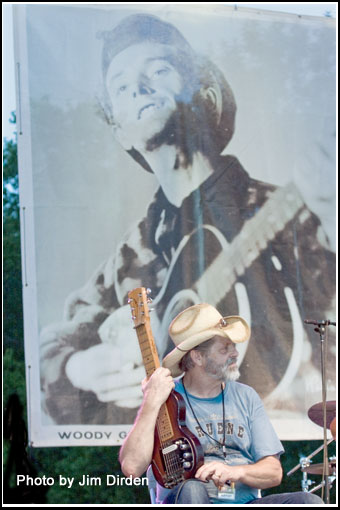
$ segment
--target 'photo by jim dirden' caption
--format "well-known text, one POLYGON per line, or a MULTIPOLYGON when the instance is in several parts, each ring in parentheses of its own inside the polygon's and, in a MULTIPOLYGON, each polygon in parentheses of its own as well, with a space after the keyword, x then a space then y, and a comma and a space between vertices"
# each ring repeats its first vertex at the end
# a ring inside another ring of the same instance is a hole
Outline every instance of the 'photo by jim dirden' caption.
POLYGON ((148 486, 148 480, 146 477, 138 478, 132 478, 132 476, 126 477, 118 475, 107 474, 105 477, 95 477, 87 475, 82 475, 80 479, 76 479, 75 477, 69 477, 61 475, 58 477, 49 477, 45 475, 41 477, 33 477, 26 475, 17 475, 17 485, 36 486, 51 486, 55 485, 64 486, 70 489, 71 488, 76 485, 83 486, 99 486, 103 485, 110 486, 148 486))

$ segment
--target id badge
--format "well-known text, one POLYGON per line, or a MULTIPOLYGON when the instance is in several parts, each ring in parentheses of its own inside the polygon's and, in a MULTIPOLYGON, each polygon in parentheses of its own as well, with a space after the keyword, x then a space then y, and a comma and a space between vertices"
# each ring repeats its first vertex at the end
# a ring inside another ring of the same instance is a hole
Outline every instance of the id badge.
POLYGON ((218 499, 227 500, 235 500, 235 483, 231 481, 230 485, 226 484, 219 488, 218 491, 218 499))

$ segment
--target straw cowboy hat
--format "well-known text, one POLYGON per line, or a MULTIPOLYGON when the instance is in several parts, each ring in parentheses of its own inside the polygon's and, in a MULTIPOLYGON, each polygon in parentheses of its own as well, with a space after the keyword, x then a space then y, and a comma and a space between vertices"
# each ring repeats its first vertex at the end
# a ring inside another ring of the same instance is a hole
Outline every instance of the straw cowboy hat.
POLYGON ((177 377, 183 373, 179 367, 179 363, 186 353, 196 347, 203 342, 217 335, 229 339, 235 343, 240 343, 249 340, 250 336, 250 328, 245 320, 239 316, 230 316, 224 317, 212 306, 206 303, 202 303, 189 307, 174 318, 169 327, 169 334, 176 346, 164 359, 162 365, 166 368, 170 369, 173 377, 177 377))

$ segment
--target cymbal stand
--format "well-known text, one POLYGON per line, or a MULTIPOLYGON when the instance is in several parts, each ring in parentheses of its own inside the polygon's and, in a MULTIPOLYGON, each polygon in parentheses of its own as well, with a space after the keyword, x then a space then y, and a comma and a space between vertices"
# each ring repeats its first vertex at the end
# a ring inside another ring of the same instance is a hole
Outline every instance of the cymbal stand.
MULTIPOLYGON (((322 481, 322 482, 310 490, 309 492, 312 493, 316 491, 325 485, 325 480, 322 481)), ((328 479, 329 489, 332 488, 333 481, 337 478, 336 477, 335 475, 331 475, 327 477, 329 478, 328 479)), ((312 483, 314 483, 313 481, 312 483)))
POLYGON ((321 351, 321 366, 322 388, 322 396, 323 418, 323 441, 324 445, 323 456, 323 460, 325 468, 324 476, 325 496, 325 503, 329 504, 330 499, 329 498, 330 494, 329 493, 329 467, 328 460, 327 437, 326 407, 326 376, 325 353, 325 339, 327 340, 326 328, 330 325, 336 325, 328 320, 319 321, 309 320, 303 321, 308 324, 312 324, 316 326, 314 330, 319 333, 320 337, 321 351))
MULTIPOLYGON (((308 476, 307 472, 302 472, 302 479, 301 483, 302 491, 307 492, 309 492, 309 486, 316 482, 309 479, 308 480, 308 476)), ((305 468, 310 466, 310 460, 306 457, 301 457, 300 460, 301 469, 305 468)))
MULTIPOLYGON (((309 460, 311 459, 324 448, 323 444, 319 447, 309 455, 306 457, 302 457, 300 460, 299 464, 298 464, 288 472, 286 476, 290 476, 291 475, 300 468, 308 467, 310 464, 309 460), (301 464, 304 463, 304 465, 301 464), (307 463, 308 460, 308 465, 307 463)), ((331 438, 327 441, 327 445, 328 445, 335 440, 331 438)))

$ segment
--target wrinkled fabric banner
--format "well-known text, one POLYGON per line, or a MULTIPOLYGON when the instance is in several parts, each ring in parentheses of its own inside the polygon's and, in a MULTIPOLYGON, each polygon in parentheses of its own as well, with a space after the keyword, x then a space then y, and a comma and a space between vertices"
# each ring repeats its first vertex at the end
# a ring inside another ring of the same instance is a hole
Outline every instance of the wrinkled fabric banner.
MULTIPOLYGON (((170 321, 178 312, 195 303, 206 302, 216 307, 222 315, 242 315, 252 328, 251 340, 239 346, 240 382, 252 386, 261 397, 280 439, 322 439, 322 427, 308 418, 308 408, 322 400, 320 337, 304 319, 335 321, 335 236, 336 182, 335 159, 335 20, 328 18, 315 18, 224 6, 150 6, 30 5, 14 5, 18 98, 20 193, 22 220, 26 366, 30 441, 33 446, 120 445, 130 428, 142 399, 141 384, 145 372, 127 300, 128 291, 140 286, 152 288, 152 328, 161 360, 173 347, 167 332, 170 321)), ((335 399, 336 377, 335 327, 329 325, 325 341, 327 400, 335 399)))

